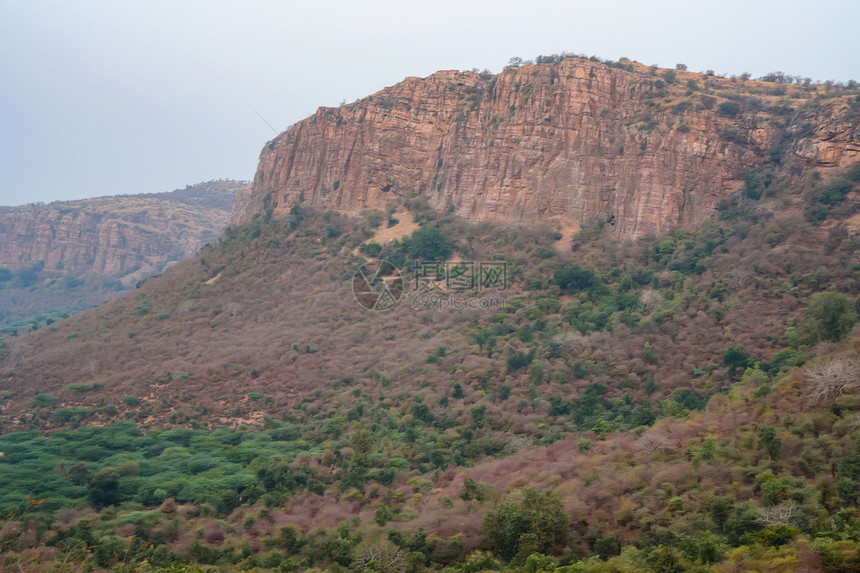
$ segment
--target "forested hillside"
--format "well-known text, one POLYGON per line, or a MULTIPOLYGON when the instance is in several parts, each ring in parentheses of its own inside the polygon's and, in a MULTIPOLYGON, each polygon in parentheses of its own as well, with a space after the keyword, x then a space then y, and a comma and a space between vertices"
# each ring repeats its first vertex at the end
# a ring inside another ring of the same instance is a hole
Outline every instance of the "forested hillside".
POLYGON ((473 224, 411 198, 402 205, 421 228, 384 244, 373 238, 398 223, 393 209, 350 215, 295 206, 285 218, 260 217, 127 295, 78 316, 1 340, 0 502, 7 510, 0 546, 6 565, 35 570, 62 563, 77 568, 165 568, 182 561, 231 569, 298 570, 616 571, 855 570, 860 562, 858 503, 860 492, 860 340, 856 335, 858 279, 857 196, 860 164, 846 170, 790 183, 778 168, 747 173, 745 186, 720 204, 717 218, 697 230, 623 240, 607 236, 605 220, 591 219, 571 239, 550 225, 473 224), (367 311, 353 296, 356 270, 373 256, 388 260, 404 272, 403 298, 389 310, 367 311), (473 261, 503 267, 505 282, 455 282, 473 261), (415 271, 439 259, 462 262, 429 281, 430 292, 416 291, 415 271), (479 302, 450 309, 453 299, 479 302))

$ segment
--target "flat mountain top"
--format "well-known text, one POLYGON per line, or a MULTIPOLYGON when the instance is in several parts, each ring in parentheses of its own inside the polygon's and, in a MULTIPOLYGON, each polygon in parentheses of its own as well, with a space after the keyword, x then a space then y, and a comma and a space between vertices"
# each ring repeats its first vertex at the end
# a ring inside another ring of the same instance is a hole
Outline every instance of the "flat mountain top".
POLYGON ((817 85, 777 73, 758 80, 653 68, 632 62, 606 62, 564 55, 506 69, 500 74, 442 71, 425 78, 409 78, 353 103, 336 108, 321 108, 264 146, 252 187, 237 197, 231 221, 239 225, 269 213, 284 217, 295 204, 322 209, 385 208, 397 199, 419 197, 441 212, 454 212, 469 220, 538 221, 555 218, 574 228, 594 220, 605 222, 612 234, 626 237, 696 228, 714 216, 720 202, 745 185, 745 179, 752 171, 790 163, 793 169, 784 173, 796 184, 811 173, 846 168, 859 157, 860 96, 856 85, 817 85))

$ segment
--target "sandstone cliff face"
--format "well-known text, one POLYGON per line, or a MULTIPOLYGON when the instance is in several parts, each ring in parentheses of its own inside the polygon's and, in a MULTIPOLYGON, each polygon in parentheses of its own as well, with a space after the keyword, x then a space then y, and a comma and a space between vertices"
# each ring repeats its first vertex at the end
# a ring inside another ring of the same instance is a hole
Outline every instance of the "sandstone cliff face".
POLYGON ((231 199, 244 184, 230 181, 219 181, 200 185, 181 192, 135 196, 110 197, 73 201, 0 208, 0 266, 16 270, 43 261, 46 269, 61 270, 66 274, 82 278, 97 276, 116 278, 134 271, 144 274, 158 271, 169 261, 193 255, 204 244, 214 239, 228 223, 229 207, 225 208, 225 199, 231 199), (199 187, 204 187, 195 197, 191 197, 199 187))
POLYGON ((558 63, 509 68, 497 76, 444 70, 424 79, 411 78, 353 104, 337 108, 322 108, 270 142, 263 150, 252 188, 236 197, 231 223, 242 224, 267 211, 282 215, 298 202, 320 208, 353 209, 384 206, 391 198, 419 195, 439 210, 449 210, 470 219, 539 220, 555 217, 578 224, 593 217, 608 223, 611 230, 626 237, 698 224, 710 217, 721 199, 743 186, 743 174, 764 163, 777 146, 800 159, 802 168, 847 165, 858 156, 857 115, 843 101, 834 101, 800 112, 804 98, 770 97, 760 82, 734 82, 679 71, 673 81, 635 63, 626 70, 583 59, 568 59, 558 63), (814 129, 802 134, 790 119, 801 113, 814 129), (739 110, 721 108, 720 103, 741 100, 739 110), (725 98, 746 88, 760 95, 725 98))

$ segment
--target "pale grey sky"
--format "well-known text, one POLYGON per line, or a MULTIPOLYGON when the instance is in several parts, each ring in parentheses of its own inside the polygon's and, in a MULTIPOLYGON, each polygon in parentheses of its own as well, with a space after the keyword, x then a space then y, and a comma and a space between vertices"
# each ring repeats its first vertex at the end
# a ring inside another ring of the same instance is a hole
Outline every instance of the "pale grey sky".
POLYGON ((566 51, 616 59, 623 57, 668 68, 684 62, 692 72, 709 69, 728 75, 750 72, 756 77, 778 70, 819 80, 860 80, 856 26, 860 19, 860 1, 838 0, 822 3, 794 0, 653 1, 633 0, 572 1, 446 0, 358 0, 346 1, 202 0, 127 2, 84 0, 6 1, 0 7, 0 206, 111 194, 167 191, 197 182, 221 178, 252 179, 261 147, 275 135, 257 113, 279 130, 313 113, 318 106, 356 100, 409 76, 426 76, 440 69, 486 68, 498 73, 512 55, 530 59, 537 55, 566 51))

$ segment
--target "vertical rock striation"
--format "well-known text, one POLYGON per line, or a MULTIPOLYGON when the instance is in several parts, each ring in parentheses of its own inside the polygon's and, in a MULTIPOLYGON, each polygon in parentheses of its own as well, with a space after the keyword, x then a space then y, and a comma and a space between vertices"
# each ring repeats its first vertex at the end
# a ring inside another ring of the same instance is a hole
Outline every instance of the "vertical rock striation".
POLYGON ((426 78, 409 78, 360 101, 337 108, 323 108, 265 145, 251 190, 238 195, 230 222, 241 225, 264 213, 283 214, 298 202, 320 208, 355 209, 384 206, 391 198, 420 196, 438 210, 452 211, 470 219, 539 220, 555 217, 577 224, 596 217, 624 237, 698 224, 710 217, 720 200, 743 186, 743 174, 771 160, 773 152, 795 155, 804 167, 846 165, 858 155, 856 112, 842 100, 810 107, 805 99, 767 95, 768 83, 735 81, 683 72, 659 75, 639 64, 629 63, 625 69, 572 57, 557 63, 509 68, 498 75, 443 70, 426 78), (811 133, 799 133, 791 119, 804 116, 815 127, 811 133), (722 103, 739 100, 737 109, 722 103), (745 89, 758 95, 736 95, 745 89))

